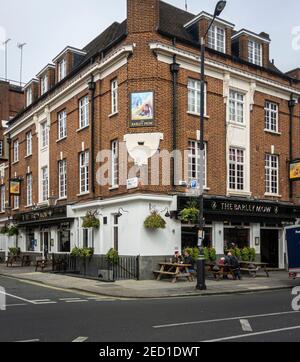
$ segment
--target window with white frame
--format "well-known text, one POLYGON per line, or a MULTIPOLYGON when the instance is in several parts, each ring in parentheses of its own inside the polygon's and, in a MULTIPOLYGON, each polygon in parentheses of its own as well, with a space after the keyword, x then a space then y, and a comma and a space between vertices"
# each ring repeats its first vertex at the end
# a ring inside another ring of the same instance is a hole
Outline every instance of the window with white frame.
POLYGON ((27 133, 26 134, 26 156, 31 156, 32 154, 32 133, 31 131, 27 133))
MULTIPOLYGON (((188 177, 189 183, 196 180, 199 181, 200 177, 200 143, 194 140, 190 140, 189 142, 188 155, 188 177)), ((207 145, 205 142, 204 157, 203 161, 204 163, 204 185, 206 188, 207 184, 207 176, 206 178, 207 170, 207 145)))
POLYGON ((20 205, 20 196, 16 195, 14 195, 14 209, 17 210, 19 209, 20 205))
POLYGON ((26 92, 26 106, 28 106, 32 104, 33 98, 32 88, 31 87, 27 89, 26 92))
POLYGON ((15 142, 14 140, 13 147, 13 162, 18 162, 19 160, 19 142, 17 139, 15 142))
POLYGON ((209 47, 220 52, 225 53, 225 29, 217 25, 213 25, 210 29, 208 33, 208 47, 209 47))
POLYGON ((232 122, 240 124, 244 124, 245 120, 244 119, 244 94, 234 90, 230 90, 229 95, 229 121, 232 122))
POLYGON ((48 132, 48 128, 47 121, 45 121, 40 125, 41 133, 41 147, 44 148, 48 146, 48 136, 49 138, 48 132))
POLYGON ((48 90, 48 76, 46 73, 41 79, 41 95, 45 94, 48 90))
POLYGON ((114 187, 118 186, 119 182, 119 145, 118 140, 114 140, 111 144, 112 153, 111 160, 111 171, 112 177, 111 182, 111 186, 114 187))
POLYGON ((79 129, 81 129, 87 127, 89 124, 89 98, 87 95, 79 100, 79 129))
POLYGON ((272 102, 266 101, 265 104, 265 130, 267 130, 273 132, 278 132, 279 130, 278 120, 279 118, 279 109, 278 104, 272 102))
POLYGON ((66 137, 67 135, 67 115, 66 111, 63 111, 58 114, 58 140, 60 140, 66 137))
POLYGON ((111 95, 112 111, 111 109, 112 114, 114 114, 118 112, 118 80, 116 79, 111 82, 111 95))
POLYGON ((80 174, 80 192, 81 194, 88 193, 89 191, 89 151, 85 151, 81 153, 80 154, 79 158, 80 174))
POLYGON ((59 198, 62 199, 67 197, 67 162, 66 160, 62 160, 58 162, 58 166, 59 184, 59 198))
POLYGON ((5 185, 2 185, 1 188, 1 212, 5 212, 6 196, 6 192, 5 185))
POLYGON ((26 179, 26 184, 27 202, 27 206, 31 206, 33 204, 32 193, 32 185, 33 187, 32 180, 33 182, 32 174, 27 174, 26 179))
MULTIPOLYGON (((200 114, 200 99, 201 99, 200 95, 201 91, 201 82, 198 80, 192 79, 188 79, 188 112, 196 114, 200 114)), ((204 111, 206 115, 206 109, 206 83, 204 86, 204 111)))
POLYGON ((4 155, 3 142, 4 141, 0 140, 0 157, 2 157, 4 155))
POLYGON ((119 219, 118 215, 114 214, 113 216, 112 214, 113 220, 113 237, 114 249, 117 251, 119 251, 119 219))
POLYGON ((58 81, 60 81, 66 77, 66 66, 67 64, 65 59, 63 59, 63 60, 59 62, 58 67, 58 81))
POLYGON ((259 43, 252 40, 249 40, 248 43, 248 59, 250 63, 260 66, 262 66, 262 44, 259 43))
POLYGON ((41 171, 42 175, 42 201, 44 202, 48 201, 49 194, 48 175, 48 167, 46 166, 44 167, 43 167, 41 171))
POLYGON ((229 190, 243 191, 245 187, 245 151, 241 149, 233 147, 229 149, 229 190))
POLYGON ((265 191, 267 194, 271 194, 276 195, 279 193, 279 158, 277 155, 267 154, 265 156, 265 191))

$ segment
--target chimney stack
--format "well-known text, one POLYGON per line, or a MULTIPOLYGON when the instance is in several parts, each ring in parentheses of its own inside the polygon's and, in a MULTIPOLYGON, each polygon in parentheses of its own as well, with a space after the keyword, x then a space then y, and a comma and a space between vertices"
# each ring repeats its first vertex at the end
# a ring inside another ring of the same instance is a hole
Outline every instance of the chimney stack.
POLYGON ((154 32, 157 30, 159 23, 159 0, 127 0, 127 25, 129 34, 149 32, 154 32))

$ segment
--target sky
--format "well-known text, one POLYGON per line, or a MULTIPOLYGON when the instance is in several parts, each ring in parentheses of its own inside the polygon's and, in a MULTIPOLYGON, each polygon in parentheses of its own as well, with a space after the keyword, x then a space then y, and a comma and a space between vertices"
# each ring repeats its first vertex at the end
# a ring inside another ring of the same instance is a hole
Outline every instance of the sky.
MULTIPOLYGON (((78 48, 82 48, 114 21, 120 22, 126 18, 126 0, 53 0, 49 1, 41 0, 0 0, 0 78, 5 76, 3 41, 8 38, 12 39, 8 44, 8 79, 20 80, 20 51, 17 46, 18 43, 26 43, 24 50, 23 73, 23 82, 27 82, 31 79, 62 50, 68 45, 78 48)), ((300 66, 300 33, 299 0, 290 0, 286 1, 278 0, 228 0, 222 18, 236 24, 235 30, 245 28, 257 32, 265 31, 270 34, 272 40, 270 57, 275 60, 275 64, 284 72, 300 66)), ((212 13, 217 0, 188 0, 188 11, 197 14, 203 10, 212 13)), ((169 3, 184 9, 185 0, 164 0, 169 3)))

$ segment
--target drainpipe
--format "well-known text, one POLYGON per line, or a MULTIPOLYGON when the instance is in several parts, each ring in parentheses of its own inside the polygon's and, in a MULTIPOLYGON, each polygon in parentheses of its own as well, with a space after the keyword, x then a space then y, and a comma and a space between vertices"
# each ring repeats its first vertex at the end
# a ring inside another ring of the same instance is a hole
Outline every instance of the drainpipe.
MULTIPOLYGON (((10 182, 11 178, 11 145, 12 141, 11 140, 11 136, 9 133, 7 138, 8 148, 8 182, 10 182)), ((11 208, 11 197, 9 183, 8 186, 9 191, 8 202, 8 208, 11 208)))
MULTIPOLYGON (((290 162, 294 159, 293 148, 293 124, 294 114, 294 110, 296 103, 296 102, 293 97, 293 94, 291 94, 291 97, 289 103, 288 101, 289 111, 290 120, 289 133, 289 158, 290 162)), ((291 200, 293 197, 293 184, 292 180, 289 180, 289 196, 291 200)))
POLYGON ((94 81, 94 76, 92 75, 90 80, 88 84, 89 92, 90 90, 91 106, 91 120, 90 124, 91 130, 90 134, 91 140, 90 139, 91 145, 91 190, 94 198, 95 194, 95 98, 96 84, 94 81))
MULTIPOLYGON (((173 160, 172 175, 172 183, 174 191, 175 193, 176 189, 176 179, 175 181, 176 171, 177 161, 176 154, 177 146, 177 115, 178 111, 177 92, 177 88, 178 74, 180 66, 176 61, 176 56, 175 54, 173 58, 173 62, 170 67, 170 68, 172 75, 172 95, 173 99, 172 120, 172 136, 173 142, 172 146, 174 154, 173 160)), ((173 45, 177 45, 175 43, 175 38, 173 41, 173 45)))

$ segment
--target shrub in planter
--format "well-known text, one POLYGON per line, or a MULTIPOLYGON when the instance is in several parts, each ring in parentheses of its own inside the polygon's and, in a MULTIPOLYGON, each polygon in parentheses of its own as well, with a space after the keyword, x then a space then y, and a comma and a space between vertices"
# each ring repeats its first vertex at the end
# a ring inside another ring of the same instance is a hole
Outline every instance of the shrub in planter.
POLYGON ((83 228, 89 229, 92 228, 99 229, 100 225, 100 222, 98 218, 96 217, 97 213, 98 212, 88 212, 84 218, 83 220, 82 227, 83 228))
POLYGON ((12 247, 13 248, 9 248, 9 254, 13 256, 17 256, 20 255, 21 251, 20 248, 12 247))
POLYGON ((94 249, 92 248, 84 248, 82 249, 81 250, 81 256, 83 257, 87 257, 91 258, 94 254, 94 249))
POLYGON ((107 252, 106 256, 106 260, 110 263, 113 264, 117 264, 119 260, 119 255, 117 251, 113 248, 112 248, 107 252))
POLYGON ((246 247, 242 249, 241 253, 241 257, 242 261, 250 261, 250 251, 248 247, 246 247))
POLYGON ((81 255, 81 249, 77 247, 74 247, 71 252, 71 254, 70 252, 71 257, 80 257, 81 255))
POLYGON ((217 259, 216 249, 214 248, 209 248, 209 259, 213 262, 215 262, 217 259))
POLYGON ((256 260, 256 252, 255 248, 249 248, 249 251, 250 261, 255 262, 256 260))
POLYGON ((151 230, 160 229, 165 229, 166 225, 166 221, 159 215, 157 211, 153 211, 150 216, 148 216, 144 222, 144 225, 146 229, 153 229, 151 230))
POLYGON ((198 221, 199 215, 199 208, 198 210, 197 205, 195 202, 191 202, 189 203, 188 203, 187 207, 183 209, 180 213, 180 218, 183 222, 190 223, 195 223, 198 221))

